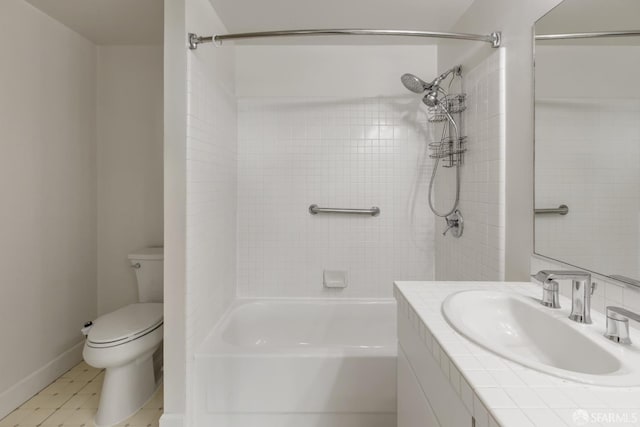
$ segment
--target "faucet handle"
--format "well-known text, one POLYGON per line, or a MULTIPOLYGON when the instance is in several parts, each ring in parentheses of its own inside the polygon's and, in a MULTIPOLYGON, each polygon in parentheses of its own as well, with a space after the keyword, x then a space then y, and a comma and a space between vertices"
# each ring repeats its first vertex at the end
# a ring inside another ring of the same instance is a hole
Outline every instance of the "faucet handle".
POLYGON ((559 283, 553 280, 549 280, 542 284, 543 294, 541 302, 542 305, 553 309, 557 309, 561 308, 559 300, 559 283))
POLYGON ((531 275, 531 278, 542 284, 546 282, 547 280, 548 275, 543 271, 539 271, 538 273, 534 274, 531 275))
POLYGON ((535 275, 531 275, 532 278, 541 283, 543 291, 542 300, 541 298, 540 302, 543 306, 554 309, 562 308, 559 301, 559 284, 557 281, 548 279, 539 273, 535 275))
POLYGON ((631 344, 629 329, 629 318, 640 322, 640 315, 637 314, 621 307, 613 306, 606 306, 606 333, 603 335, 610 340, 618 343, 627 345, 631 344))
POLYGON ((441 234, 444 236, 452 229, 457 227, 457 223, 447 221, 447 226, 443 233, 441 234))

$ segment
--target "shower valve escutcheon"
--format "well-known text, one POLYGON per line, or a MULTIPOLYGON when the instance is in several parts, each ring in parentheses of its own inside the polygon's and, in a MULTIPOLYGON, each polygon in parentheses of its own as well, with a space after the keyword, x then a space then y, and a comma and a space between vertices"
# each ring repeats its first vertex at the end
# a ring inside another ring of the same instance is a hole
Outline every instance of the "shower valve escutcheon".
POLYGON ((447 226, 443 234, 444 237, 450 231, 453 236, 457 238, 461 237, 462 233, 463 233, 464 221, 460 211, 456 209, 454 213, 445 218, 447 226))

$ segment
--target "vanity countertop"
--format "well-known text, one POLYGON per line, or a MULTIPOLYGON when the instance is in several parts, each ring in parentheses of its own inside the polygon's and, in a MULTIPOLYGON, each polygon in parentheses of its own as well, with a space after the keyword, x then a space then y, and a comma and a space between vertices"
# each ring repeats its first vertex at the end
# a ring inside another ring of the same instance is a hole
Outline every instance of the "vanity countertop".
MULTIPOLYGON (((453 293, 468 290, 489 290, 514 292, 527 297, 541 298, 541 287, 525 282, 395 282, 394 294, 398 303, 398 316, 406 316, 436 360, 456 392, 475 419, 477 427, 511 427, 624 426, 640 426, 640 387, 606 387, 583 384, 563 379, 528 368, 499 356, 473 343, 455 331, 443 317, 441 306, 446 297, 453 293)), ((585 327, 604 327, 599 323, 585 327)))

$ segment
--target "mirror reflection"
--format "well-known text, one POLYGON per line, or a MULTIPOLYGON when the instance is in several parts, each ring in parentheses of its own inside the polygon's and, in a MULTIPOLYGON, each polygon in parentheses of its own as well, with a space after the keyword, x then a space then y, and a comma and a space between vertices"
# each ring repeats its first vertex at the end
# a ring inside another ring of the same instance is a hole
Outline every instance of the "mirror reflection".
POLYGON ((565 0, 535 24, 535 253, 605 275, 629 281, 640 280, 640 82, 640 2, 633 0, 565 0))

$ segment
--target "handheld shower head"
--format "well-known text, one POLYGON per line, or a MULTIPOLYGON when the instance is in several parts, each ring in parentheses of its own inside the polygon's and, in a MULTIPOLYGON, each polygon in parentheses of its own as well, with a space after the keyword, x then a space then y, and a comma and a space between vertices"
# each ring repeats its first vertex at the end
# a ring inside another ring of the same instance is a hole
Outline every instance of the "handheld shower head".
POLYGON ((401 81, 406 88, 411 91, 415 93, 420 94, 426 91, 431 89, 434 85, 431 83, 427 83, 413 74, 407 74, 409 73, 401 75, 401 81))
POLYGON ((427 93, 422 99, 423 103, 429 107, 434 107, 439 104, 438 93, 437 87, 435 87, 427 93))
POLYGON ((441 91, 440 84, 443 80, 447 78, 452 73, 456 76, 460 76, 462 71, 461 65, 457 65, 446 71, 439 76, 427 85, 431 86, 428 88, 429 92, 422 98, 423 103, 429 107, 433 107, 437 106, 440 102, 438 98, 439 92, 441 91))

